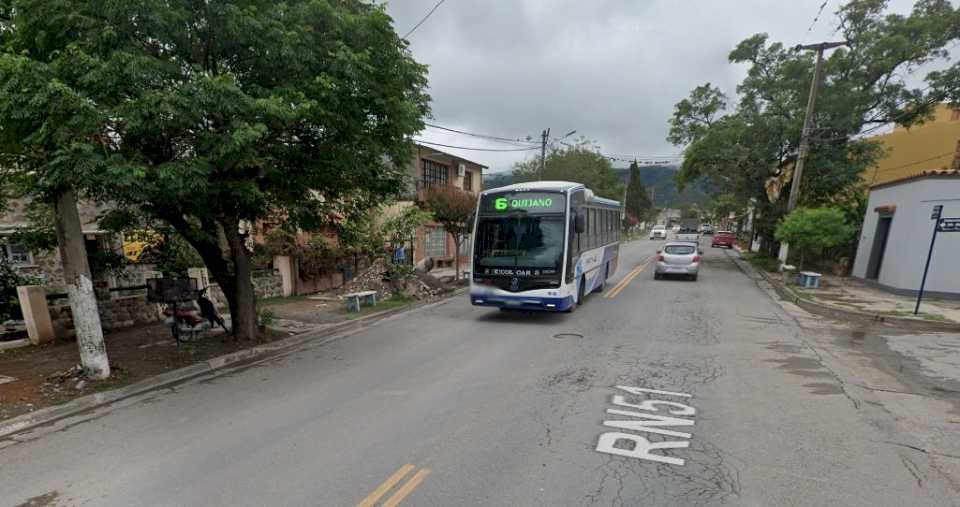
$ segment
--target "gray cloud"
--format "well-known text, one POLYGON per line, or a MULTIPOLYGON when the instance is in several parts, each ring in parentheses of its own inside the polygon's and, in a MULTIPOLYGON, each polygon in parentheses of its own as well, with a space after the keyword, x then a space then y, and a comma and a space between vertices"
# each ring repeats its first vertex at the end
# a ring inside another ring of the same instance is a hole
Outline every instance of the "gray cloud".
MULTIPOLYGON (((830 39, 836 26, 837 0, 831 0, 809 36, 806 32, 822 0, 448 0, 409 38, 415 59, 428 65, 434 123, 459 129, 509 137, 537 136, 547 126, 558 136, 573 129, 599 144, 606 153, 645 155, 677 154, 679 150, 664 140, 673 105, 695 86, 710 81, 732 94, 746 68, 729 64, 725 58, 737 42, 759 31, 788 44, 830 39)), ((406 33, 435 4, 435 0, 394 0, 386 5, 399 33, 406 33)), ((489 166, 492 172, 503 170, 532 153, 450 151, 489 166)), ((506 148, 510 146, 428 128, 421 137, 429 141, 464 146, 506 148)), ((890 7, 897 12, 909 11, 912 0, 895 0, 890 7)))

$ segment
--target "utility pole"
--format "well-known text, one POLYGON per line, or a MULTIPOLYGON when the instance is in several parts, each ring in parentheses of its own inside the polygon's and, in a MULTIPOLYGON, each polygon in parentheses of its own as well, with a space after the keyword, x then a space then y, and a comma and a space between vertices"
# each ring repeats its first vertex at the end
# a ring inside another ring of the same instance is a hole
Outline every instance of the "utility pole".
MULTIPOLYGON (((823 54, 825 50, 847 45, 846 41, 839 42, 826 42, 808 45, 799 45, 794 48, 800 50, 813 50, 817 53, 814 73, 810 89, 801 136, 797 159, 794 169, 791 185, 791 190, 788 200, 787 213, 793 211, 797 205, 801 190, 803 172, 809 153, 809 142, 814 120, 814 114, 817 95, 823 72, 823 54)), ((778 257, 781 265, 786 264, 789 250, 789 244, 781 243, 778 257)))
POLYGON ((547 144, 550 132, 550 127, 542 131, 541 159, 541 163, 539 176, 539 180, 543 181, 543 173, 545 169, 545 156, 547 144))

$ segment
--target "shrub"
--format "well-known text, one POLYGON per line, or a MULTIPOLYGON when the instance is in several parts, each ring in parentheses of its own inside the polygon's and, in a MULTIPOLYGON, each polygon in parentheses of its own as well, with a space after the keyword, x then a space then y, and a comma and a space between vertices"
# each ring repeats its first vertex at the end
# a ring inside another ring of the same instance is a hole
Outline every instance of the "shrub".
POLYGON ((841 245, 852 240, 857 228, 848 223, 842 211, 834 207, 806 208, 801 208, 796 209, 780 221, 775 232, 775 238, 779 241, 787 243, 800 254, 799 268, 803 268, 805 256, 809 254, 819 254, 825 249, 841 245))

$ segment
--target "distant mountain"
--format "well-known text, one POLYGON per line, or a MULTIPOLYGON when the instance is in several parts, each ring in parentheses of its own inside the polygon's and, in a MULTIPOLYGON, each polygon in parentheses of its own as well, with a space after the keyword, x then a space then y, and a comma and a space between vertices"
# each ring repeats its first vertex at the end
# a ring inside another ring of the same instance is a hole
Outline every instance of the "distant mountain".
MULTIPOLYGON (((679 169, 677 166, 663 165, 652 165, 648 166, 642 165, 640 169, 641 181, 653 197, 654 206, 658 208, 678 208, 684 205, 696 204, 702 206, 710 201, 711 186, 703 181, 687 186, 682 193, 677 190, 676 176, 679 169)), ((615 168, 624 184, 629 180, 629 168, 615 168)))
MULTIPOLYGON (((654 206, 658 208, 678 208, 684 205, 696 204, 703 206, 708 202, 711 189, 707 183, 701 182, 688 186, 681 194, 678 190, 675 179, 679 167, 664 165, 640 166, 641 180, 645 187, 653 194, 654 206)), ((511 171, 489 174, 484 174, 484 188, 496 188, 514 183, 511 171)), ((625 185, 629 178, 629 168, 614 168, 625 185)))

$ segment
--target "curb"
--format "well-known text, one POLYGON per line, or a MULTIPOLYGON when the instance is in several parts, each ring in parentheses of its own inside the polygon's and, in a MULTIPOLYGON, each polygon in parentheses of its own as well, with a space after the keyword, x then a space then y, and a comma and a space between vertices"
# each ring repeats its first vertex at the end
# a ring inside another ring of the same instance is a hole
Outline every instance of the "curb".
POLYGON ((273 342, 230 353, 175 370, 159 374, 130 385, 77 398, 64 404, 45 408, 5 420, 0 421, 0 439, 5 439, 23 431, 49 424, 68 417, 135 396, 183 382, 204 375, 214 373, 223 368, 256 359, 261 359, 294 349, 304 344, 318 340, 320 345, 336 340, 343 332, 359 328, 373 321, 422 308, 440 305, 452 298, 466 293, 467 288, 458 288, 437 300, 414 303, 410 305, 381 311, 316 330, 309 331, 273 342))
MULTIPOLYGON (((864 312, 841 308, 801 297, 770 275, 755 268, 739 256, 735 257, 727 253, 728 257, 747 275, 757 281, 762 280, 768 283, 782 300, 788 301, 811 313, 836 319, 842 319, 862 323, 883 323, 911 330, 922 331, 960 331, 960 324, 952 323, 928 321, 921 321, 874 313, 864 312)), ((738 254, 742 251, 737 247, 738 254)))

